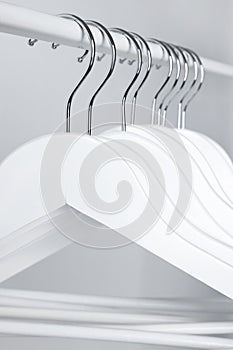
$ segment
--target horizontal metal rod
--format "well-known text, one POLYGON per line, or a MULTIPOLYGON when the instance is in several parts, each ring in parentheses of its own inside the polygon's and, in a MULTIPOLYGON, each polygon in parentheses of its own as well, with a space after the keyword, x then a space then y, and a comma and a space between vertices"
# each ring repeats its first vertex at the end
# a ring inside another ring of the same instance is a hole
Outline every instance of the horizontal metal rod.
MULTIPOLYGON (((0 2, 0 31, 6 33, 31 38, 35 38, 39 40, 58 43, 62 45, 87 49, 89 46, 88 38, 79 26, 74 22, 60 17, 39 12, 14 5, 0 2)), ((214 73, 233 78, 233 65, 226 64, 205 58, 201 58, 205 68, 206 72, 214 73)), ((121 34, 113 32, 112 35, 116 45, 118 56, 130 58, 128 59, 136 58, 136 53, 133 47, 131 47, 127 39, 121 34)), ((91 29, 95 38, 97 49, 99 53, 110 53, 110 48, 106 39, 105 41, 98 29, 91 27, 91 29)), ((149 43, 154 63, 159 63, 163 65, 167 65, 167 57, 164 58, 163 51, 159 45, 149 43)))

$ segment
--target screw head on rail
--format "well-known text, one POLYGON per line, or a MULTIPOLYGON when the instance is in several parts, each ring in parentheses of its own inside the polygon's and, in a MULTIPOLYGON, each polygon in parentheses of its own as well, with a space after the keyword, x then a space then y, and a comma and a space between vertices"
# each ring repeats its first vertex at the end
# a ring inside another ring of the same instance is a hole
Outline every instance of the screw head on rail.
POLYGON ((60 45, 56 43, 53 42, 51 46, 52 48, 52 49, 56 50, 60 45))
POLYGON ((34 47, 35 43, 39 40, 37 39, 31 39, 31 37, 28 41, 28 45, 32 47, 33 45, 34 47))
POLYGON ((130 65, 130 66, 134 64, 135 60, 134 59, 132 60, 128 60, 128 65, 130 65))
POLYGON ((106 55, 104 52, 100 57, 98 54, 97 59, 97 61, 101 62, 102 60, 106 55))
POLYGON ((128 59, 126 58, 119 58, 119 62, 120 64, 124 64, 124 62, 128 59))

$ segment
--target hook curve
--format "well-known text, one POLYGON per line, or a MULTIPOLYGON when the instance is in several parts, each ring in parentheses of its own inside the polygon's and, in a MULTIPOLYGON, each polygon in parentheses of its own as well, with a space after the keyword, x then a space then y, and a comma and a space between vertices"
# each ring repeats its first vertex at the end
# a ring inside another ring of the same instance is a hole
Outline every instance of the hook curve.
POLYGON ((190 88, 184 96, 180 102, 179 112, 178 119, 178 128, 181 129, 185 129, 186 125, 186 114, 188 106, 200 90, 203 85, 205 76, 205 70, 202 62, 200 58, 193 50, 185 48, 181 48, 184 50, 189 54, 193 61, 194 69, 194 77, 193 82, 190 88), (200 78, 198 83, 198 77, 200 78))
MULTIPOLYGON (((178 80, 176 84, 176 87, 178 87, 178 89, 172 97, 167 101, 166 105, 163 110, 162 121, 162 125, 164 126, 166 125, 167 115, 168 109, 173 100, 174 100, 179 93, 183 90, 187 83, 189 72, 189 67, 187 59, 184 54, 182 50, 177 46, 170 45, 178 52, 178 55, 177 56, 180 63, 180 68, 182 68, 180 57, 182 58, 184 71, 184 75, 180 86, 178 85, 179 79, 180 81, 181 74, 180 75, 178 80)), ((181 73, 181 69, 180 72, 181 73)))
MULTIPOLYGON (((83 27, 86 30, 90 44, 90 50, 91 52, 89 64, 84 74, 79 82, 74 89, 69 97, 66 108, 66 131, 68 134, 71 130, 71 110, 73 99, 75 94, 82 84, 91 71, 93 67, 95 59, 96 53, 96 47, 94 38, 92 33, 85 21, 79 17, 73 14, 65 13, 64 13, 56 15, 59 17, 66 18, 64 19, 73 20, 83 31, 83 27)), ((37 41, 38 43, 38 39, 29 39, 28 42, 29 46, 34 46, 37 41)), ((52 48, 55 49, 60 45, 58 44, 52 43, 52 48)), ((84 52, 89 53, 89 49, 84 52)))
POLYGON ((140 74, 142 67, 142 51, 140 46, 134 36, 134 35, 127 31, 123 29, 119 28, 110 28, 109 30, 113 32, 120 33, 124 35, 128 40, 131 44, 132 41, 134 45, 137 53, 137 69, 135 74, 132 80, 128 86, 123 96, 122 101, 122 131, 126 131, 126 123, 127 125, 126 116, 126 101, 130 91, 133 86, 137 80, 140 74))
POLYGON ((114 70, 116 63, 116 46, 114 41, 109 31, 105 26, 98 22, 90 20, 87 20, 86 23, 93 26, 97 27, 101 32, 101 33, 106 35, 108 39, 109 43, 111 47, 111 52, 112 56, 111 61, 110 68, 106 76, 97 89, 93 95, 90 101, 88 108, 88 134, 91 135, 92 133, 92 126, 93 106, 96 98, 99 93, 107 82, 111 76, 114 70))
POLYGON ((172 76, 173 71, 175 62, 174 61, 174 56, 173 56, 171 51, 166 43, 163 42, 153 38, 148 38, 147 41, 153 43, 158 44, 162 49, 168 56, 168 63, 169 67, 167 76, 166 78, 159 89, 156 93, 153 99, 152 105, 151 124, 152 125, 156 124, 155 123, 156 107, 159 95, 162 92, 169 82, 172 76))
POLYGON ((90 40, 91 51, 91 55, 88 67, 85 73, 81 79, 72 92, 69 98, 67 103, 66 118, 66 132, 70 132, 71 122, 71 110, 73 99, 75 94, 91 71, 93 67, 95 59, 96 53, 96 47, 94 38, 92 33, 85 21, 78 17, 78 16, 71 14, 60 14, 57 16, 69 19, 75 21, 79 26, 81 22, 81 24, 82 28, 83 26, 87 32, 89 40, 90 40))
POLYGON ((131 34, 140 42, 140 44, 146 48, 147 56, 147 66, 146 73, 138 88, 137 89, 134 94, 132 102, 131 120, 131 124, 135 124, 136 114, 136 104, 139 91, 140 91, 148 77, 151 71, 152 65, 152 54, 149 46, 147 42, 143 37, 136 33, 132 32, 131 34))
POLYGON ((167 99, 171 93, 176 87, 180 78, 181 72, 181 64, 178 56, 173 46, 167 43, 163 42, 164 46, 165 44, 170 53, 172 57, 173 62, 173 66, 175 65, 176 67, 176 71, 175 78, 171 87, 165 95, 162 100, 159 106, 158 111, 158 124, 159 126, 164 125, 165 119, 164 121, 163 114, 163 108, 165 103, 167 99))

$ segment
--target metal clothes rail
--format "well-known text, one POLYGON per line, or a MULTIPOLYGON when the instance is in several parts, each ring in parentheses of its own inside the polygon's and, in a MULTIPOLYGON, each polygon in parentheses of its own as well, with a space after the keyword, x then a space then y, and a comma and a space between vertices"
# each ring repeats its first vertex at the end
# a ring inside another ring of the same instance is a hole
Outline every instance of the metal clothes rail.
MULTIPOLYGON (((74 47, 88 48, 88 39, 80 28, 72 21, 52 15, 39 12, 29 9, 1 2, 0 3, 0 32, 31 38, 51 42, 55 42, 64 45, 74 47)), ((227 64, 201 57, 205 68, 206 72, 214 73, 233 78, 233 65, 227 64)), ((137 55, 130 46, 128 41, 122 34, 116 33, 112 33, 117 49, 117 55, 124 57, 132 58, 137 55)), ((109 53, 110 49, 107 42, 104 41, 100 32, 96 28, 92 27, 92 31, 96 41, 97 49, 99 53, 109 53)), ((162 50, 159 45, 149 43, 153 58, 153 62, 166 65, 167 61, 167 57, 164 57, 162 50)))

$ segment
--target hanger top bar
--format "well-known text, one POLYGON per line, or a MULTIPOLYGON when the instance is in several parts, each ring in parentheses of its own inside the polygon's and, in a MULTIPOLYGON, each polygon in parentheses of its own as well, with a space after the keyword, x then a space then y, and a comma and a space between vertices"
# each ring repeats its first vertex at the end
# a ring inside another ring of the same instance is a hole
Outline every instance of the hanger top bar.
MULTIPOLYGON (((88 38, 85 35, 80 26, 80 30, 77 29, 77 24, 60 17, 39 12, 29 9, 6 3, 0 1, 0 32, 46 41, 51 42, 55 42, 64 45, 73 47, 88 48, 89 44, 88 38)), ((233 66, 205 58, 201 58, 203 62, 206 71, 233 78, 233 66)), ((136 58, 136 54, 123 34, 113 32, 112 35, 117 47, 117 54, 122 57, 127 56, 128 59, 136 58)), ((101 53, 110 53, 110 48, 97 28, 91 27, 92 31, 96 41, 97 51, 101 53)), ((166 65, 168 58, 163 56, 163 52, 160 46, 152 43, 149 43, 152 52, 153 62, 166 65)))

